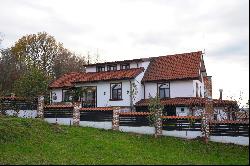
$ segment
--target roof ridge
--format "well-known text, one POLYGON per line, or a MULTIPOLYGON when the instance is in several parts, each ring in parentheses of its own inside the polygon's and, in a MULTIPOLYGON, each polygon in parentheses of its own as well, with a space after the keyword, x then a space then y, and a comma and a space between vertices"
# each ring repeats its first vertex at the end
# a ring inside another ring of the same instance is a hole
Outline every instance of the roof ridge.
POLYGON ((192 52, 188 52, 180 53, 172 54, 164 55, 156 57, 153 58, 157 58, 162 57, 173 56, 177 56, 184 55, 188 55, 196 53, 201 53, 202 56, 202 51, 194 51, 192 52))

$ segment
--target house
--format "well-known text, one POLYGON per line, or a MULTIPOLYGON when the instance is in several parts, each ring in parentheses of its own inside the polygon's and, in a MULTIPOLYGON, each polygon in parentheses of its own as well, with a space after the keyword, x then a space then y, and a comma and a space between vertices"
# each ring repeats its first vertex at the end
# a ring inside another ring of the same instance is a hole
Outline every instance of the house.
MULTIPOLYGON (((74 72, 65 74, 51 83, 49 87, 51 91, 51 103, 57 103, 71 101, 73 98, 82 103, 82 107, 108 107, 119 106, 125 111, 146 111, 150 97, 154 97, 158 94, 165 109, 164 114, 169 115, 199 115, 201 111, 204 111, 206 98, 212 99, 212 81, 211 76, 208 76, 206 70, 202 51, 194 52, 171 55, 147 58, 119 61, 92 64, 86 65, 86 72, 74 72), (78 96, 74 96, 75 92, 79 94, 78 96)), ((212 101, 216 110, 213 116, 217 119, 230 118, 230 116, 223 110, 235 107, 237 103, 233 101, 214 99, 212 101)))

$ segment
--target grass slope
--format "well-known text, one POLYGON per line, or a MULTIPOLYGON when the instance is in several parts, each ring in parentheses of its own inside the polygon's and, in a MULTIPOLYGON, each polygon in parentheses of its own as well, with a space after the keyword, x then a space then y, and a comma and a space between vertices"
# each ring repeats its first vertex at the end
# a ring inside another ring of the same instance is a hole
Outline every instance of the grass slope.
POLYGON ((249 147, 238 146, 236 145, 216 143, 212 142, 205 144, 201 141, 197 140, 185 140, 172 137, 163 137, 156 139, 152 136, 132 134, 91 128, 63 126, 51 125, 40 120, 13 118, 0 117, 0 164, 249 164, 249 147))

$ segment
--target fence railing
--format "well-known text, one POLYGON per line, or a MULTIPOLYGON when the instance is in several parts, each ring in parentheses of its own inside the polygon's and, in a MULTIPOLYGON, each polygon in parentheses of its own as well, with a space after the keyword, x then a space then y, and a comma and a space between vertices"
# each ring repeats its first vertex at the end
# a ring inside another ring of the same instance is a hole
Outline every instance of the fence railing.
POLYGON ((209 123, 210 129, 210 135, 215 136, 242 136, 249 137, 249 122, 245 122, 229 121, 210 121, 210 125, 209 123))
POLYGON ((110 123, 113 119, 113 108, 109 107, 98 107, 96 108, 81 108, 80 111, 80 121, 86 121, 103 122, 110 121, 110 123))
POLYGON ((44 118, 72 118, 73 116, 73 109, 71 108, 45 108, 44 111, 44 118))
POLYGON ((170 130, 187 131, 201 131, 201 117, 189 116, 162 116, 162 128, 163 130, 167 130, 172 131, 170 130))
POLYGON ((119 116, 119 125, 122 126, 132 126, 136 127, 143 126, 149 126, 151 125, 150 122, 148 118, 148 115, 151 113, 145 112, 132 112, 130 113, 120 113, 119 116))
POLYGON ((36 98, 32 99, 29 99, 17 97, 0 97, 0 111, 9 110, 36 110, 37 108, 37 100, 36 98))
MULTIPOLYGON (((225 118, 220 118, 216 120, 211 120, 211 115, 208 116, 202 113, 202 117, 198 116, 161 116, 155 123, 151 121, 149 116, 152 115, 150 112, 122 112, 120 107, 104 107, 84 108, 80 108, 80 103, 63 103, 48 105, 44 105, 43 100, 38 98, 39 101, 33 100, 26 100, 19 98, 0 98, 0 110, 13 109, 13 108, 23 110, 27 109, 28 110, 37 109, 37 112, 42 114, 47 121, 54 122, 56 117, 56 122, 64 122, 68 124, 79 125, 79 122, 82 121, 81 125, 105 125, 114 130, 119 130, 119 126, 129 126, 120 128, 126 130, 128 129, 136 131, 137 130, 150 130, 155 127, 155 131, 161 131, 165 130, 164 135, 168 131, 173 134, 177 131, 185 131, 192 134, 206 131, 207 135, 216 136, 238 136, 249 137, 249 114, 245 114, 240 116, 236 116, 236 121, 232 118, 224 119, 225 118), (106 122, 104 123, 92 123, 94 122, 106 122), (204 123, 206 127, 204 129, 204 123), (138 129, 137 127, 143 127, 138 129), (207 129, 209 130, 207 133, 207 129)), ((158 116, 160 114, 154 114, 158 116)))

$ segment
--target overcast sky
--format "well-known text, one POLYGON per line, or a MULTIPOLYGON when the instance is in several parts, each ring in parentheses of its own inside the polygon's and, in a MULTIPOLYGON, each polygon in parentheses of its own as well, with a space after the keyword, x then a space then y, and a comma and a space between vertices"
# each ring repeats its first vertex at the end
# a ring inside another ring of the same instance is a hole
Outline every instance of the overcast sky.
POLYGON ((98 51, 100 58, 104 61, 109 61, 158 56, 195 51, 205 51, 204 58, 208 75, 212 75, 213 85, 213 98, 219 98, 219 88, 224 89, 223 97, 231 96, 235 99, 239 97, 240 91, 243 91, 244 103, 249 97, 249 8, 249 4, 248 0, 138 0, 6 0, 0 2, 0 31, 5 36, 1 48, 11 47, 22 35, 45 31, 64 44, 65 47, 84 56, 89 52, 94 57, 98 51))

